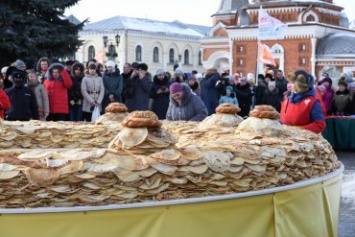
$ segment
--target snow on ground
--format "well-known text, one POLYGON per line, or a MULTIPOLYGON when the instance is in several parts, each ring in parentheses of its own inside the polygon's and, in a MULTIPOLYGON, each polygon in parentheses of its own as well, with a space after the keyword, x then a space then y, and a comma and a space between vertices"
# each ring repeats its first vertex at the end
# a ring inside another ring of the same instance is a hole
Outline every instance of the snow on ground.
POLYGON ((355 174, 352 170, 352 172, 349 172, 345 171, 344 174, 343 178, 342 191, 342 198, 344 202, 353 204, 352 209, 354 209, 355 211, 355 174))

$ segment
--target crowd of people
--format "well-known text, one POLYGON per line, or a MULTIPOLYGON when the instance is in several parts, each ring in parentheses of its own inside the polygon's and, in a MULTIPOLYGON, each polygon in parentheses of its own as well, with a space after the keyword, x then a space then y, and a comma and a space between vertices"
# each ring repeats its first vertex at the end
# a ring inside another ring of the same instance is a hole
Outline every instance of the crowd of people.
POLYGON ((256 77, 250 73, 245 77, 237 73, 231 75, 227 72, 219 72, 215 69, 208 69, 201 74, 196 71, 185 72, 177 66, 172 74, 162 69, 157 70, 154 74, 150 73, 146 63, 125 63, 122 74, 114 61, 108 61, 104 66, 93 59, 85 64, 75 61, 68 61, 64 63, 52 62, 44 57, 39 59, 35 68, 27 68, 25 62, 19 59, 9 66, 2 68, 0 80, 0 116, 4 119, 26 121, 33 119, 52 121, 91 121, 93 110, 97 107, 102 114, 111 102, 120 102, 125 104, 130 112, 137 110, 150 110, 156 113, 159 119, 195 121, 200 121, 214 113, 217 106, 223 103, 232 103, 241 109, 239 115, 246 118, 254 105, 270 105, 281 113, 281 122, 292 125, 305 126, 305 128, 318 133, 324 129, 324 116, 329 115, 355 115, 355 83, 350 75, 340 78, 337 91, 332 87, 333 81, 326 72, 317 82, 308 72, 300 70, 289 73, 287 80, 281 70, 269 70, 264 74, 260 74, 256 77), (308 106, 300 106, 300 101, 306 101, 308 106))

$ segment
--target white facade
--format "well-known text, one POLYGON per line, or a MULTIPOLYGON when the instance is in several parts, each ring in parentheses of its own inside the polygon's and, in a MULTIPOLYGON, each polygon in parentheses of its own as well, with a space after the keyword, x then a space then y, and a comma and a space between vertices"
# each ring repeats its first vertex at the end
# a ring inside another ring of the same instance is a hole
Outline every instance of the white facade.
MULTIPOLYGON (((159 69, 163 69, 167 71, 173 72, 174 65, 178 64, 184 72, 189 72, 193 70, 200 72, 204 71, 200 58, 200 40, 204 35, 195 31, 189 35, 185 34, 180 34, 176 30, 176 25, 173 25, 175 32, 171 33, 167 27, 166 32, 155 32, 150 29, 145 30, 130 29, 126 27, 119 29, 112 27, 112 30, 108 29, 101 29, 96 26, 88 30, 84 30, 79 33, 80 39, 85 42, 76 54, 76 60, 86 63, 92 56, 90 53, 90 48, 95 50, 95 58, 101 63, 105 64, 109 59, 106 55, 111 44, 118 56, 113 59, 121 71, 125 62, 143 62, 148 65, 148 69, 153 75, 159 69), (120 42, 118 48, 116 48, 115 35, 120 35, 120 42), (108 36, 108 43, 105 49, 103 42, 103 36, 108 36)), ((136 18, 131 19, 136 20, 136 18)))

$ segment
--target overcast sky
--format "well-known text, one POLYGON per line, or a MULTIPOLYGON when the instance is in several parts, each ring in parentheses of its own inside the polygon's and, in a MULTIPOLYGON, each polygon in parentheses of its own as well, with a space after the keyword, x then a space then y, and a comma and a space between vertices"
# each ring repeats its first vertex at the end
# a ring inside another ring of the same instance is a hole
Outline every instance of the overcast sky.
MULTIPOLYGON (((89 17, 90 22, 94 22, 120 15, 124 16, 146 18, 170 22, 171 21, 178 20, 184 23, 211 26, 212 24, 211 16, 217 11, 221 0, 151 0, 88 0, 80 0, 78 4, 66 11, 65 15, 73 14, 76 17, 81 21, 89 17)), ((334 3, 344 7, 349 19, 355 19, 355 0, 334 0, 334 3)))

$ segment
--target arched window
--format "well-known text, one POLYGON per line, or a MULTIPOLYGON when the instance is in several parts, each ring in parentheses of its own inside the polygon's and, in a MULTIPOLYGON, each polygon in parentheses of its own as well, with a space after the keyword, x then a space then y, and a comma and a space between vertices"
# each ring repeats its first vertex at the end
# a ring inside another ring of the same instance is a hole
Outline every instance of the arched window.
POLYGON ((306 21, 309 22, 314 22, 315 20, 315 19, 313 15, 309 15, 308 17, 307 15, 306 21))
POLYGON ((169 63, 174 63, 174 53, 175 55, 174 50, 172 47, 169 51, 169 63))
POLYGON ((95 50, 94 46, 89 46, 88 51, 88 62, 90 59, 94 59, 95 57, 95 50))
POLYGON ((142 61, 142 50, 141 46, 138 45, 136 48, 135 53, 135 59, 136 57, 135 61, 140 62, 142 61))
POLYGON ((189 51, 186 49, 184 52, 184 64, 188 65, 189 63, 189 51))
POLYGON ((114 60, 117 56, 116 48, 113 44, 109 45, 108 50, 108 51, 107 55, 110 60, 114 60))
POLYGON ((158 63, 159 61, 159 51, 158 47, 154 47, 153 52, 153 62, 158 63))

